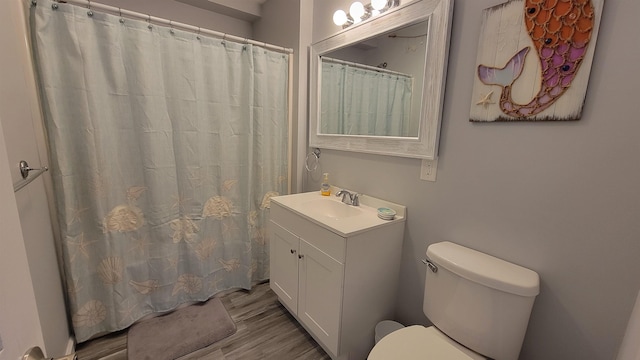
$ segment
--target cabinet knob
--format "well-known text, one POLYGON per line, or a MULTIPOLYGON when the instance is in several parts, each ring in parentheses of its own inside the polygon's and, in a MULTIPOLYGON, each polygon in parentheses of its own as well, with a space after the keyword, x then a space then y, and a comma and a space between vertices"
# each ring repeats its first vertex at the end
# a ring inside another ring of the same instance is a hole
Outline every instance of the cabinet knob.
POLYGON ((298 257, 300 259, 302 259, 304 256, 305 255, 299 254, 298 257))
POLYGON ((296 252, 296 250, 294 249, 290 249, 291 254, 295 254, 296 252))

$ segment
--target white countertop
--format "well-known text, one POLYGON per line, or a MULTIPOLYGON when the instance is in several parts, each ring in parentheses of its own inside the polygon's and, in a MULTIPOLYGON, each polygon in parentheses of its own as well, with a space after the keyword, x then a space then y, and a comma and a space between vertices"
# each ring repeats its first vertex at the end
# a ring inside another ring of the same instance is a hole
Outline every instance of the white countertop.
POLYGON ((343 237, 347 237, 379 227, 405 221, 407 207, 364 195, 360 195, 360 206, 355 207, 351 205, 343 204, 340 197, 336 197, 334 193, 340 189, 332 187, 331 196, 322 196, 319 191, 272 197, 271 201, 280 205, 343 237), (395 210, 397 214, 394 220, 382 220, 377 215, 378 207, 386 207, 395 210), (342 210, 337 212, 325 210, 327 209, 342 210), (333 202, 333 204, 325 204, 324 201, 333 202), (340 208, 343 206, 353 209, 340 208))

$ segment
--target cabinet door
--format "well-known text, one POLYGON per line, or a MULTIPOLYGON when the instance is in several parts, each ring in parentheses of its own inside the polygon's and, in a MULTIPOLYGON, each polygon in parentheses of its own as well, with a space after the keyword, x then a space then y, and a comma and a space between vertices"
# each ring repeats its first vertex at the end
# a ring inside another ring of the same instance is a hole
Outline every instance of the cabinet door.
POLYGON ((295 314, 298 310, 298 252, 299 238, 273 221, 270 222, 271 229, 270 244, 270 287, 278 296, 281 301, 295 314))
POLYGON ((298 317, 317 338, 335 354, 337 354, 340 323, 343 286, 343 265, 325 253, 301 239, 300 244, 300 269, 298 317))

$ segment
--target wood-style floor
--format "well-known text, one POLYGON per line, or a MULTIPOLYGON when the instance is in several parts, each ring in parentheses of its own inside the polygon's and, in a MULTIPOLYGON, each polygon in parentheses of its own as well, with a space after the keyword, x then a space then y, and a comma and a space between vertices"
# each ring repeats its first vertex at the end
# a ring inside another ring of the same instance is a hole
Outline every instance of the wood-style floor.
MULTIPOLYGON (((237 332, 232 336, 178 359, 183 360, 191 360, 195 359, 210 360, 232 360, 236 359, 247 360, 259 359, 280 360, 288 360, 299 359, 304 360, 331 359, 326 353, 315 341, 298 323, 278 301, 276 295, 270 290, 268 282, 256 286, 250 291, 241 290, 232 292, 220 297, 222 302, 236 324, 237 332)), ((127 334, 126 330, 102 337, 78 345, 76 354, 79 360, 127 360, 127 334)))

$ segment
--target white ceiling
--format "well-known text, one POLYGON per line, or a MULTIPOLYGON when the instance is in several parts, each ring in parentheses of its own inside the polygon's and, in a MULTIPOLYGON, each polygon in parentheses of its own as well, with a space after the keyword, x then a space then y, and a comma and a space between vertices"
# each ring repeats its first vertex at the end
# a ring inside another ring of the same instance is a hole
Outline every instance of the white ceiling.
POLYGON ((251 22, 255 21, 261 17, 261 5, 268 0, 175 0, 177 1, 201 8, 207 10, 216 12, 225 15, 251 22))

